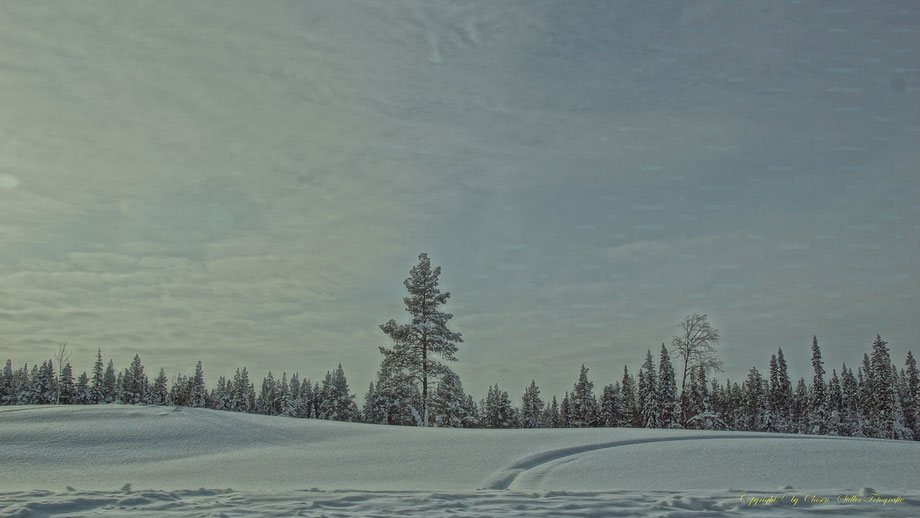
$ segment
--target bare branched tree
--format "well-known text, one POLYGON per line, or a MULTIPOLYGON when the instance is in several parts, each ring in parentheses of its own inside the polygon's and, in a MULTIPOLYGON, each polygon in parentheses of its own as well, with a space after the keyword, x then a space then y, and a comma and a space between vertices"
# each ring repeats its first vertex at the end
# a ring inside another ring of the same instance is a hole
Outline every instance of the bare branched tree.
POLYGON ((54 357, 57 363, 57 373, 56 404, 60 404, 61 382, 61 375, 64 368, 65 364, 69 362, 71 358, 71 353, 67 348, 67 340, 59 343, 58 351, 54 357))
POLYGON ((682 412, 682 421, 686 422, 691 416, 685 415, 687 400, 685 396, 686 382, 688 375, 693 368, 702 367, 705 373, 722 370, 722 362, 718 359, 715 347, 719 340, 718 330, 711 327, 707 320, 707 315, 694 314, 687 317, 677 326, 681 328, 681 334, 673 338, 671 346, 671 353, 682 360, 683 369, 680 400, 682 412))

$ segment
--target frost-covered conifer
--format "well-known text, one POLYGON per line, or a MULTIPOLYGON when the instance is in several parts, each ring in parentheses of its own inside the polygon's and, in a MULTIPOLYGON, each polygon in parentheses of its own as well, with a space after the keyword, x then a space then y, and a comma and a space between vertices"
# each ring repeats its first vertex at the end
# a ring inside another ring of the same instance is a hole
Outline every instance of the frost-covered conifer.
POLYGON ((842 390, 840 380, 837 375, 836 369, 832 369, 832 375, 828 383, 827 390, 827 397, 825 407, 825 415, 827 415, 828 420, 827 435, 841 435, 841 417, 843 406, 842 390))
POLYGON ((541 416, 543 408, 543 402, 540 396, 540 390, 536 385, 533 379, 531 384, 526 388, 522 400, 520 423, 522 428, 539 428, 542 424, 541 416))
POLYGON ((810 429, 809 424, 810 420, 809 407, 809 392, 804 378, 800 378, 798 382, 793 396, 792 413, 792 428, 794 433, 803 434, 810 433, 810 429))
POLYGON ((61 370, 59 385, 59 397, 58 402, 61 404, 73 404, 75 401, 75 390, 72 367, 68 361, 61 370))
POLYGON ((810 392, 809 405, 810 429, 809 433, 816 434, 825 434, 828 426, 828 417, 826 411, 826 387, 823 376, 825 372, 821 353, 816 336, 814 336, 812 346, 812 363, 814 372, 813 381, 810 392))
POLYGON ((140 357, 136 354, 130 366, 125 372, 123 376, 123 402, 130 404, 136 404, 147 403, 148 398, 147 389, 148 381, 140 357))
POLYGON ((93 370, 91 393, 91 403, 96 404, 105 402, 105 380, 103 359, 101 353, 101 349, 99 349, 97 353, 97 358, 93 370))
POLYGON ((511 428, 513 425, 513 415, 510 398, 507 392, 501 390, 497 384, 490 388, 486 399, 483 405, 483 409, 481 417, 483 424, 488 428, 511 428))
POLYGON ((342 366, 340 363, 334 373, 327 372, 320 394, 320 408, 319 419, 351 422, 358 420, 359 415, 357 406, 354 401, 354 395, 349 393, 347 382, 342 366))
POLYGON ((404 298, 407 311, 413 316, 410 324, 398 324, 392 319, 379 328, 395 342, 392 348, 379 347, 384 357, 380 369, 391 371, 407 380, 420 384, 422 418, 420 426, 429 426, 429 382, 446 374, 449 370, 438 358, 447 361, 456 361, 457 344, 462 342, 461 334, 448 330, 447 323, 454 315, 439 311, 438 307, 446 303, 451 292, 441 293, 438 287, 438 278, 441 271, 440 267, 431 268, 429 256, 423 252, 419 257, 419 263, 411 269, 409 276, 403 283, 411 296, 404 298))
POLYGON ((620 427, 624 419, 623 407, 619 382, 615 384, 606 385, 603 390, 600 404, 601 408, 601 426, 608 427, 620 427))
POLYGON ((395 371, 382 366, 375 385, 375 393, 372 408, 364 414, 375 423, 412 426, 418 426, 421 421, 420 404, 420 395, 417 385, 406 378, 405 374, 400 371, 395 371))
POLYGON ((637 427, 641 426, 641 412, 637 405, 636 390, 636 383, 634 378, 629 374, 627 366, 624 366, 624 372, 621 384, 622 394, 622 398, 625 420, 622 426, 629 427, 637 427))
POLYGON ((862 431, 859 425, 858 400, 858 383, 852 371, 843 364, 841 376, 841 400, 840 435, 851 436, 862 435, 862 431))
POLYGON ((640 387, 638 397, 642 414, 642 426, 646 428, 657 428, 661 427, 661 418, 662 410, 660 406, 660 401, 658 393, 658 377, 650 350, 648 350, 645 360, 640 371, 640 387))
POLYGON ((250 381, 247 368, 244 366, 241 371, 238 367, 232 383, 231 392, 230 409, 234 411, 243 412, 252 412, 257 411, 255 407, 256 399, 253 394, 254 388, 250 381))
POLYGON ((116 401, 118 397, 118 382, 113 360, 110 359, 107 365, 103 378, 102 387, 105 403, 112 403, 116 401))
POLYGON ((560 405, 560 412, 561 428, 568 428, 572 426, 572 410, 569 393, 567 391, 564 396, 560 405))
POLYGON ((13 374, 12 363, 11 359, 7 359, 3 370, 0 374, 0 405, 8 405, 12 404, 13 398, 12 392, 13 374))
POLYGON ((176 377, 170 390, 169 399, 172 405, 179 406, 190 406, 190 381, 188 377, 180 373, 176 377))
POLYGON ((86 371, 83 371, 76 382, 74 403, 79 404, 92 404, 92 391, 86 371))
POLYGON ((781 348, 778 348, 777 355, 777 362, 779 393, 776 402, 776 407, 772 410, 778 415, 778 421, 783 429, 782 431, 789 431, 790 425, 790 408, 793 396, 793 391, 790 379, 788 373, 788 368, 781 348))
POLYGON ((754 365, 749 372, 748 377, 743 386, 745 396, 744 403, 745 429, 752 431, 761 431, 763 416, 763 388, 762 377, 754 365))
POLYGON ((297 410, 294 398, 289 384, 287 380, 286 372, 283 372, 280 388, 280 415, 284 417, 297 417, 297 410))
POLYGON ((450 372, 442 376, 432 398, 431 409, 431 416, 435 426, 459 428, 468 426, 471 419, 470 410, 467 406, 466 397, 459 376, 452 372, 450 372))
POLYGON ((194 377, 190 381, 190 396, 189 406, 197 408, 205 408, 207 405, 207 391, 204 378, 202 362, 198 360, 194 377))
MULTIPOLYGON (((270 370, 267 375, 263 380, 261 388, 255 407, 257 413, 265 415, 277 415, 280 409, 280 400, 275 380, 270 370)), ((330 374, 327 371, 327 376, 330 374)))
POLYGON ((553 396, 552 401, 547 403, 547 407, 543 414, 543 426, 547 428, 560 428, 562 425, 559 407, 556 396, 553 396))
POLYGON ((680 407, 677 397, 675 372, 669 357, 668 350, 664 343, 662 343, 659 360, 658 385, 657 392, 661 414, 660 422, 660 426, 664 428, 680 428, 680 407))
POLYGON ((571 415, 570 426, 575 427, 591 427, 596 426, 598 418, 599 410, 597 401, 593 391, 593 382, 589 381, 587 374, 589 370, 582 364, 578 379, 569 398, 569 402, 571 406, 571 415))
POLYGON ((869 383, 872 394, 872 404, 878 427, 879 437, 888 439, 895 438, 896 434, 897 415, 896 408, 897 396, 895 392, 891 373, 892 365, 886 343, 878 334, 873 344, 869 375, 869 383))
POLYGON ((306 379, 301 382, 297 404, 298 417, 305 418, 315 418, 314 401, 315 397, 312 387, 312 382, 310 379, 306 379))
POLYGON ((151 390, 150 401, 151 404, 161 406, 167 405, 170 403, 168 387, 168 379, 165 372, 165 369, 161 368, 156 378, 155 378, 153 386, 151 390))
POLYGON ((895 393, 895 412, 896 420, 895 439, 904 440, 911 440, 915 439, 912 428, 912 424, 908 419, 905 409, 905 405, 909 397, 908 393, 906 372, 902 368, 899 374, 896 367, 892 364, 892 375, 893 389, 895 393))
POLYGON ((909 350, 906 357, 904 373, 904 381, 906 393, 906 398, 903 406, 908 425, 911 429, 913 433, 914 439, 920 441, 920 373, 918 370, 917 363, 911 351, 909 350))

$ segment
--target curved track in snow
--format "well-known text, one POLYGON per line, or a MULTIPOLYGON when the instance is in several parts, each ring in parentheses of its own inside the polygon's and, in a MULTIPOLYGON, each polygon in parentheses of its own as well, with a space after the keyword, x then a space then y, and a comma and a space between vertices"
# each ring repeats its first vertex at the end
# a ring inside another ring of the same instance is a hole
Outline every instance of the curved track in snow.
POLYGON ((516 479, 527 471, 547 464, 590 452, 624 446, 647 444, 664 442, 706 440, 743 439, 780 439, 837 440, 852 440, 852 438, 819 436, 774 434, 749 434, 728 433, 708 435, 642 438, 622 440, 550 450, 529 456, 516 462, 503 471, 495 475, 484 485, 483 489, 502 490, 509 489, 516 479))

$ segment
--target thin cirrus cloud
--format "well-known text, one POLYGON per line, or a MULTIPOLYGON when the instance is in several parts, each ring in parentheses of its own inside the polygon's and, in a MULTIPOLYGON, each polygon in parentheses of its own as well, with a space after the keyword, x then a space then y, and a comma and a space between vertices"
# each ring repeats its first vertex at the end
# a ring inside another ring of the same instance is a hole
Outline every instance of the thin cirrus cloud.
POLYGON ((257 374, 282 369, 315 378, 342 361, 355 389, 373 378, 384 339, 376 325, 403 316, 401 282, 421 250, 443 267, 442 286, 454 293, 448 308, 465 339, 456 368, 475 395, 496 381, 513 392, 535 378, 547 393, 563 393, 585 362, 599 383, 611 382, 674 334, 676 323, 689 312, 707 313, 722 332, 726 375, 736 379, 782 345, 796 375, 806 375, 810 335, 819 334, 829 366, 858 360, 876 332, 889 340, 896 358, 903 356, 919 330, 911 315, 917 280, 916 136, 920 118, 912 28, 919 14, 909 4, 857 5, 830 10, 818 5, 531 3, 526 8, 496 1, 453 4, 315 2, 300 4, 102 2, 70 5, 30 2, 0 7, 0 352, 18 362, 41 362, 61 340, 70 340, 79 369, 87 368, 97 347, 123 365, 138 351, 150 367, 186 372, 200 358, 213 378, 244 364, 257 374))

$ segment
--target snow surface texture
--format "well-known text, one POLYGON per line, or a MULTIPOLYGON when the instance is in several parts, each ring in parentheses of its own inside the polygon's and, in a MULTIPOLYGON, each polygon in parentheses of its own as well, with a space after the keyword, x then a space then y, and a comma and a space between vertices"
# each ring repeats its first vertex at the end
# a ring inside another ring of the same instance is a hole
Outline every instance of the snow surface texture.
POLYGON ((167 514, 281 516, 306 515, 353 516, 402 516, 444 514, 460 516, 542 515, 551 516, 786 516, 791 513, 866 516, 920 516, 920 443, 734 432, 627 429, 554 430, 484 430, 422 429, 278 418, 199 409, 111 405, 80 407, 19 407, 0 409, 0 515, 22 516, 77 515, 142 515, 155 511, 167 514), (903 500, 885 505, 868 501, 874 494, 903 500), (862 498, 863 502, 837 503, 840 495, 862 498), (805 501, 808 494, 830 499, 828 503, 805 501), (756 505, 751 499, 772 497, 777 501, 756 505))

